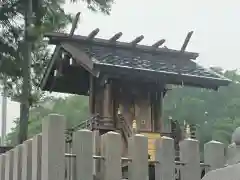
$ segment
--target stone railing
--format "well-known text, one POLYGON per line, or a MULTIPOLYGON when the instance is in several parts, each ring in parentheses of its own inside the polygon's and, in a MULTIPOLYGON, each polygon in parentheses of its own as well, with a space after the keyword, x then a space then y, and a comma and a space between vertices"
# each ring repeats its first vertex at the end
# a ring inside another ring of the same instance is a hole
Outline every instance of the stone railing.
POLYGON ((200 164, 199 144, 198 140, 186 139, 180 142, 180 161, 176 162, 175 160, 174 139, 167 137, 162 137, 156 141, 156 161, 149 161, 148 156, 148 140, 145 136, 137 134, 129 138, 128 145, 128 157, 121 157, 122 147, 122 143, 121 134, 114 132, 109 132, 101 136, 98 143, 96 140, 96 133, 88 130, 80 130, 73 133, 72 146, 66 152, 65 135, 66 122, 63 116, 52 114, 42 122, 42 133, 38 135, 0 156, 0 179, 5 180, 92 180, 96 178, 102 180, 119 180, 123 178, 122 166, 123 162, 128 162, 128 167, 127 178, 130 180, 145 180, 150 179, 149 172, 149 164, 155 164, 155 179, 172 180, 177 178, 183 180, 201 180, 201 169, 207 167, 206 171, 216 169, 224 166, 224 144, 214 141, 209 142, 205 146, 205 164, 200 164), (101 150, 96 153, 96 146, 101 150), (179 176, 175 178, 177 169, 179 176), (99 145, 95 145, 96 141, 99 145))
MULTIPOLYGON (((226 162, 225 167, 222 167, 222 161, 217 162, 217 159, 216 161, 212 166, 212 170, 203 177, 203 180, 239 180, 240 176, 240 127, 238 127, 234 132, 232 138, 233 143, 229 145, 227 151, 226 162)), ((218 154, 219 158, 221 156, 222 158, 222 151, 221 154, 219 150, 216 145, 213 150, 213 147, 212 150, 213 151, 220 154, 218 154)), ((210 159, 212 158, 210 155, 205 159, 210 159)), ((221 143, 220 145, 219 143, 219 147, 222 147, 221 143)), ((215 156, 217 155, 216 153, 215 156)))

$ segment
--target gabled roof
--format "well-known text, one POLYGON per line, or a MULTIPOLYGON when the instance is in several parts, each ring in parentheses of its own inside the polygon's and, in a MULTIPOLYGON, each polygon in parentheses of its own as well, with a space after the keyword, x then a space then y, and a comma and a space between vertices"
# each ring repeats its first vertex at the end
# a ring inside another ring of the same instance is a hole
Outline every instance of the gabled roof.
MULTIPOLYGON (((119 42, 113 39, 117 34, 109 40, 104 39, 94 38, 94 35, 84 36, 75 35, 70 38, 68 34, 58 33, 49 33, 49 34, 44 35, 50 39, 50 44, 55 44, 70 55, 69 56, 73 58, 78 66, 83 68, 87 72, 91 73, 96 76, 100 72, 122 76, 135 76, 140 78, 149 77, 163 82, 167 84, 180 84, 205 88, 217 89, 220 86, 227 86, 231 81, 215 73, 200 66, 193 61, 198 57, 197 53, 188 52, 164 48, 159 48, 157 42, 155 45, 151 46, 138 45, 136 41, 142 38, 138 37, 133 41, 131 43, 119 42)), ((42 86, 43 90, 49 75, 46 70, 42 86)), ((49 66, 48 71, 53 71, 53 66, 49 66)), ((48 64, 55 64, 55 61, 48 64)))

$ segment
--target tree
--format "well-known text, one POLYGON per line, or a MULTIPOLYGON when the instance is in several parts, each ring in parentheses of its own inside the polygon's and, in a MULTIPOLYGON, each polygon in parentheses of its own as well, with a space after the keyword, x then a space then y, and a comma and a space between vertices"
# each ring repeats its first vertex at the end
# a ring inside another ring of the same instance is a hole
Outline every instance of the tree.
POLYGON ((227 87, 221 87, 217 92, 203 89, 199 89, 186 87, 182 88, 176 88, 169 92, 165 100, 165 109, 164 114, 166 120, 168 116, 172 116, 175 119, 181 122, 185 120, 189 123, 194 123, 198 124, 198 132, 202 149, 204 143, 213 139, 215 140, 219 140, 225 143, 230 143, 231 139, 231 135, 235 128, 239 126, 240 118, 239 108, 240 102, 240 84, 237 82, 240 80, 240 76, 236 70, 230 71, 224 71, 218 68, 212 68, 219 73, 221 73, 226 77, 234 81, 227 87))
MULTIPOLYGON (((7 75, 7 84, 9 96, 14 98, 14 100, 19 100, 21 93, 22 78, 23 74, 22 69, 22 63, 23 59, 22 55, 24 30, 24 21, 25 1, 19 0, 8 0, 0 9, 0 49, 1 47, 0 56, 1 59, 0 64, 0 73, 1 71, 0 79, 7 75)), ((31 32, 34 39, 31 68, 32 92, 31 102, 40 98, 40 93, 38 90, 39 81, 42 76, 42 70, 46 67, 46 63, 50 57, 49 50, 45 41, 43 41, 42 36, 45 32, 58 31, 63 31, 67 24, 72 23, 72 15, 65 13, 62 7, 66 0, 57 0, 51 1, 35 0, 33 4, 33 8, 34 16, 33 20, 34 26, 31 32)), ((113 0, 106 0, 102 1, 96 0, 86 0, 85 2, 90 10, 97 11, 108 14, 110 13, 113 0)), ((79 0, 70 0, 74 3, 79 0)))
MULTIPOLYGON (((19 100, 21 93, 21 88, 23 73, 22 65, 23 63, 23 56, 22 52, 23 48, 24 24, 23 17, 24 19, 24 2, 21 0, 11 0, 2 6, 0 10, 0 23, 1 31, 0 29, 1 64, 0 69, 1 73, 1 77, 7 76, 7 84, 9 95, 14 98, 19 100)), ((70 15, 65 13, 61 7, 64 2, 57 0, 51 3, 46 2, 45 6, 39 8, 42 14, 40 19, 35 18, 34 22, 33 33, 37 35, 34 40, 35 42, 33 48, 31 70, 32 89, 33 94, 40 95, 36 88, 39 82, 43 68, 45 67, 46 62, 50 57, 46 42, 42 41, 42 34, 49 31, 57 31, 61 30, 66 27, 67 24, 71 22, 72 18, 70 15)))
MULTIPOLYGON (((42 94, 38 90, 38 86, 42 71, 50 57, 47 48, 47 44, 42 39, 42 34, 49 31, 54 31, 63 29, 72 19, 70 15, 66 14, 61 6, 66 2, 61 0, 47 1, 39 0, 33 1, 11 0, 0 8, 0 24, 1 26, 0 43, 2 51, 0 55, 1 57, 1 65, 0 69, 2 73, 1 78, 7 78, 7 82, 6 86, 9 91, 9 95, 15 99, 19 99, 21 103, 20 124, 21 122, 20 142, 26 137, 24 132, 26 132, 29 108, 34 102, 40 98, 42 94)), ((94 11, 100 11, 109 14, 112 0, 101 1, 95 0, 87 0, 88 7, 94 11)))
MULTIPOLYGON (((56 113, 59 114, 64 115, 67 120, 67 127, 69 128, 77 125, 83 121, 88 119, 89 117, 88 101, 86 97, 82 96, 77 96, 75 95, 73 96, 66 97, 64 98, 46 97, 43 99, 38 104, 31 108, 30 112, 29 123, 28 136, 29 138, 36 134, 40 133, 41 131, 41 126, 42 120, 52 113, 56 113)), ((11 144, 15 145, 17 144, 17 140, 16 138, 18 133, 19 119, 16 119, 15 123, 16 125, 8 135, 7 139, 10 145, 11 144)))
MULTIPOLYGON (((98 12, 99 11, 105 14, 108 14, 109 16, 111 9, 111 5, 113 4, 114 0, 83 0, 87 3, 87 7, 91 10, 95 12, 98 12)), ((75 3, 79 1, 80 0, 71 0, 71 2, 75 3)))
MULTIPOLYGON (((221 87, 218 92, 204 89, 184 87, 175 88, 167 93, 167 97, 165 97, 164 108, 164 119, 168 119, 169 116, 172 116, 174 120, 178 120, 182 125, 184 120, 190 123, 197 124, 198 137, 200 141, 200 147, 203 151, 203 144, 211 140, 217 140, 227 144, 231 142, 231 136, 236 127, 240 126, 240 114, 238 110, 240 106, 240 83, 232 83, 227 87, 221 87)), ((65 98, 54 98, 46 97, 32 108, 30 112, 29 137, 37 133, 41 132, 41 120, 51 113, 56 113, 64 115, 68 121, 68 128, 78 124, 82 121, 88 119, 89 114, 88 111, 88 101, 87 97, 79 96, 69 96, 65 98)), ((240 79, 240 75, 235 71, 227 71, 223 72, 224 76, 234 80, 236 82, 240 79)), ((9 140, 14 143, 14 134, 16 134, 17 129, 16 127, 8 137, 9 140)))

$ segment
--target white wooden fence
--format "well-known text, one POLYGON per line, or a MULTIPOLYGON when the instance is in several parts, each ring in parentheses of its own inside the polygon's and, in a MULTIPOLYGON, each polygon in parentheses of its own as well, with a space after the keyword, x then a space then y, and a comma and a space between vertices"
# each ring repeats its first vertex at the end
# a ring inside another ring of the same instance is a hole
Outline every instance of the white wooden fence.
MULTIPOLYGON (((122 179, 122 163, 128 162, 128 180, 147 180, 149 175, 148 170, 148 142, 147 137, 137 134, 129 139, 129 148, 128 157, 121 157, 122 145, 121 135, 115 132, 109 132, 101 136, 100 141, 101 147, 99 151, 96 148, 96 132, 92 132, 88 130, 82 130, 75 132, 73 136, 72 151, 66 152, 65 141, 65 126, 66 122, 64 117, 60 115, 52 114, 42 122, 42 133, 29 140, 0 156, 0 180, 64 180, 68 179, 73 180, 93 180, 96 173, 100 180, 118 180, 122 179), (67 163, 66 159, 71 159, 71 163, 67 163), (97 163, 100 166, 97 168, 97 163), (97 152, 101 152, 99 155, 97 152)), ((199 141, 191 139, 185 139, 180 144, 180 162, 175 162, 174 142, 172 138, 166 137, 161 137, 156 143, 156 156, 155 167, 155 180, 175 180, 175 168, 180 169, 181 180, 201 180, 201 169, 199 147, 199 141)), ((205 166, 208 165, 208 170, 214 170, 218 168, 224 167, 225 162, 224 151, 224 146, 221 142, 211 141, 205 145, 205 166)))

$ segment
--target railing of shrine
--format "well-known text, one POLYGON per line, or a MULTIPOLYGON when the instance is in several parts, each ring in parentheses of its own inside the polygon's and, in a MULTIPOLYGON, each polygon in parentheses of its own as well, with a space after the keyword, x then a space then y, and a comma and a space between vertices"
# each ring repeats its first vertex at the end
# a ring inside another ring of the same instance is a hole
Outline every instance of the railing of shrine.
POLYGON ((201 180, 201 168, 206 168, 206 171, 216 169, 224 166, 224 144, 214 141, 209 142, 205 146, 205 164, 200 164, 199 144, 198 140, 188 139, 183 140, 180 144, 180 161, 176 163, 175 159, 174 142, 172 138, 166 137, 162 137, 156 141, 156 161, 149 161, 148 156, 148 142, 147 137, 137 134, 129 138, 128 147, 128 157, 121 157, 122 145, 121 135, 115 132, 109 132, 101 136, 100 145, 101 149, 100 154, 96 154, 96 145, 94 145, 96 133, 88 130, 80 130, 73 133, 72 145, 68 152, 66 152, 65 139, 65 127, 66 122, 63 116, 52 114, 42 122, 42 133, 38 135, 0 156, 0 179, 5 180, 92 180, 97 177, 100 180, 118 180, 122 179, 122 162, 128 162, 128 172, 126 176, 130 180, 143 180, 152 179, 149 175, 149 163, 155 164, 155 179, 172 180, 177 178, 183 180, 201 180), (176 168, 180 172, 178 177, 176 177, 176 168))
POLYGON ((122 115, 118 115, 118 120, 120 124, 119 125, 120 128, 125 138, 128 138, 133 135, 132 129, 131 129, 132 127, 126 120, 122 115))
MULTIPOLYGON (((232 139, 232 144, 229 145, 226 152, 227 152, 226 161, 225 167, 216 169, 206 174, 207 175, 203 177, 203 180, 230 180, 228 179, 235 180, 239 180, 240 174, 240 127, 239 127, 233 132, 232 139)), ((217 149, 212 149, 215 150, 217 149)), ((207 157, 210 158, 212 157, 207 157)))

